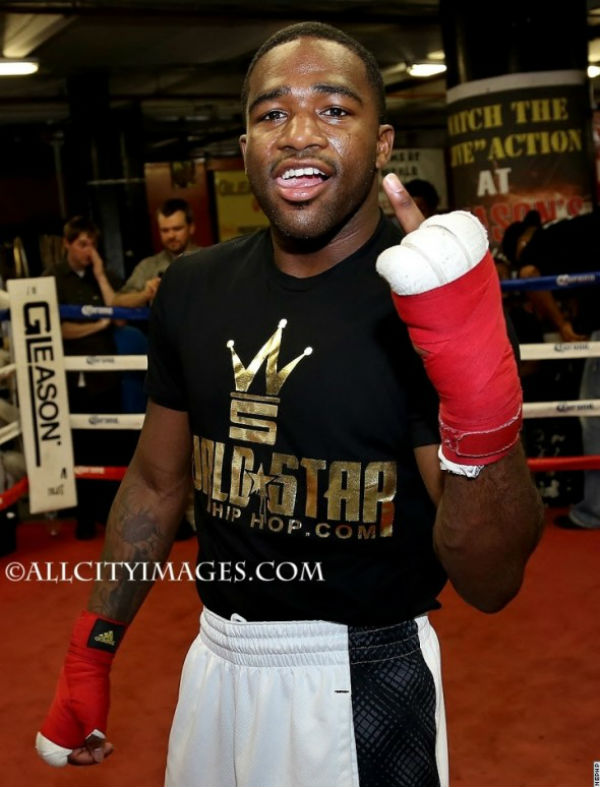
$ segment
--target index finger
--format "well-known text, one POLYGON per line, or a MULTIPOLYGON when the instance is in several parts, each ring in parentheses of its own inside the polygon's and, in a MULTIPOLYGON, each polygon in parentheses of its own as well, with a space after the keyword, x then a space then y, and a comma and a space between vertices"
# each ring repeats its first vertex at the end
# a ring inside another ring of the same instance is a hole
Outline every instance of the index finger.
POLYGON ((418 228, 424 220, 423 215, 413 200, 411 196, 406 190, 395 173, 390 173, 383 179, 382 184, 385 192, 397 218, 402 228, 408 233, 418 228))

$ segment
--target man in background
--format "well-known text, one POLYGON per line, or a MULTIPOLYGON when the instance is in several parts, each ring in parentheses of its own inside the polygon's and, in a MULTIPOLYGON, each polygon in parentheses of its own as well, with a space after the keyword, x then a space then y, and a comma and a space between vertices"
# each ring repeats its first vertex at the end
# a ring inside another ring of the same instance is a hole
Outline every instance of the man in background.
POLYGON ((440 200, 439 195, 434 185, 429 181, 416 178, 405 183, 406 190, 411 196, 424 217, 426 218, 437 213, 440 200))
POLYGON ((184 199, 174 198, 165 201, 157 212, 157 221, 163 249, 162 251, 141 261, 134 269, 131 275, 120 290, 115 294, 112 305, 122 307, 134 308, 148 306, 155 297, 162 276, 173 260, 180 256, 194 251, 198 248, 192 240, 195 229, 193 213, 190 206, 184 199))
MULTIPOLYGON (((67 221, 63 230, 64 259, 56 268, 54 274, 59 305, 75 305, 110 306, 120 281, 112 272, 107 270, 97 248, 100 233, 95 223, 86 217, 76 216, 67 221)), ((67 372, 69 406, 72 413, 117 413, 121 411, 121 396, 120 377, 116 372, 67 372)), ((109 317, 95 320, 73 319, 60 321, 65 355, 115 355, 116 349, 113 325, 109 317)), ((94 537, 96 520, 105 520, 116 489, 116 483, 85 480, 77 480, 76 538, 89 539, 94 537)), ((73 430, 74 463, 85 465, 117 465, 113 431, 99 430, 73 430)))

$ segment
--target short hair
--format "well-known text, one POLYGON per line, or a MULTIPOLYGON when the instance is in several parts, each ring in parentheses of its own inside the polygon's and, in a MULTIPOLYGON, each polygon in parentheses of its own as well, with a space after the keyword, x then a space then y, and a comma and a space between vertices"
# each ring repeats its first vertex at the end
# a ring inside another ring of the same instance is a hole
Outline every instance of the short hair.
POLYGON ((249 93, 249 80, 254 69, 263 56, 279 45, 303 38, 315 38, 323 40, 337 42, 357 55, 365 65, 367 79, 374 90, 379 122, 385 122, 386 114, 386 102, 384 82, 377 62, 373 54, 354 38, 336 27, 321 22, 309 21, 288 26, 275 33, 265 41, 255 53, 248 67, 244 80, 241 93, 242 111, 245 116, 249 93))
POLYGON ((436 211, 440 201, 439 195, 434 185, 429 181, 423 179, 415 178, 403 184, 407 191, 412 197, 419 197, 423 199, 433 213, 436 211))
POLYGON ((542 223, 540 213, 536 210, 530 210, 525 216, 523 220, 514 222, 507 227, 504 233, 501 243, 501 249, 504 255, 512 265, 517 263, 517 246, 519 239, 529 227, 541 227, 542 223))
POLYGON ((181 198, 169 198, 158 208, 157 213, 160 214, 166 218, 179 211, 184 213, 187 224, 192 224, 194 221, 194 216, 191 207, 187 201, 181 198))
POLYGON ((92 238, 96 242, 100 235, 100 230, 93 220, 87 217, 81 216, 74 216, 65 223, 63 229, 63 237, 68 243, 72 243, 82 234, 86 234, 92 238))

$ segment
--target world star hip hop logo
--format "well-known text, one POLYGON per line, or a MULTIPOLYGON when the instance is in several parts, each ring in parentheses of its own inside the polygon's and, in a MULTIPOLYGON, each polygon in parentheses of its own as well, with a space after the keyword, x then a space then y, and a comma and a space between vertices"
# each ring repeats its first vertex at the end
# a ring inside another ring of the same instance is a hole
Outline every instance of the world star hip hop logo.
POLYGON ((246 368, 234 348, 234 340, 228 340, 227 345, 231 352, 235 386, 235 391, 231 392, 230 421, 229 437, 232 439, 269 445, 275 445, 277 431, 276 422, 280 400, 278 395, 282 387, 292 372, 302 359, 312 354, 312 347, 305 347, 304 352, 280 369, 278 367, 283 331, 287 324, 287 319, 281 319, 274 333, 259 350, 246 368), (247 393, 262 365, 265 364, 265 394, 247 393))

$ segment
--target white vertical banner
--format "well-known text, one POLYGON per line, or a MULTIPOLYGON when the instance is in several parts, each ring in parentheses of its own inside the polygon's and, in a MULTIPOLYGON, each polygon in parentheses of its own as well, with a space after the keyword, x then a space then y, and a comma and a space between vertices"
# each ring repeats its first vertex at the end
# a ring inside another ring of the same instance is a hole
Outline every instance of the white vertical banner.
MULTIPOLYGON (((428 180, 435 188, 440 198, 438 210, 446 210, 448 206, 446 167, 443 149, 431 148, 395 148, 381 173, 382 178, 392 172, 396 174, 404 184, 414 179, 428 180)), ((380 207, 388 215, 392 215, 393 211, 381 187, 379 194, 380 207)))
POLYGON ((30 512, 37 513, 71 507, 77 503, 68 399, 61 333, 55 283, 53 277, 8 280, 7 285, 10 301, 13 353, 16 366, 16 375, 24 449, 29 485, 30 512))

